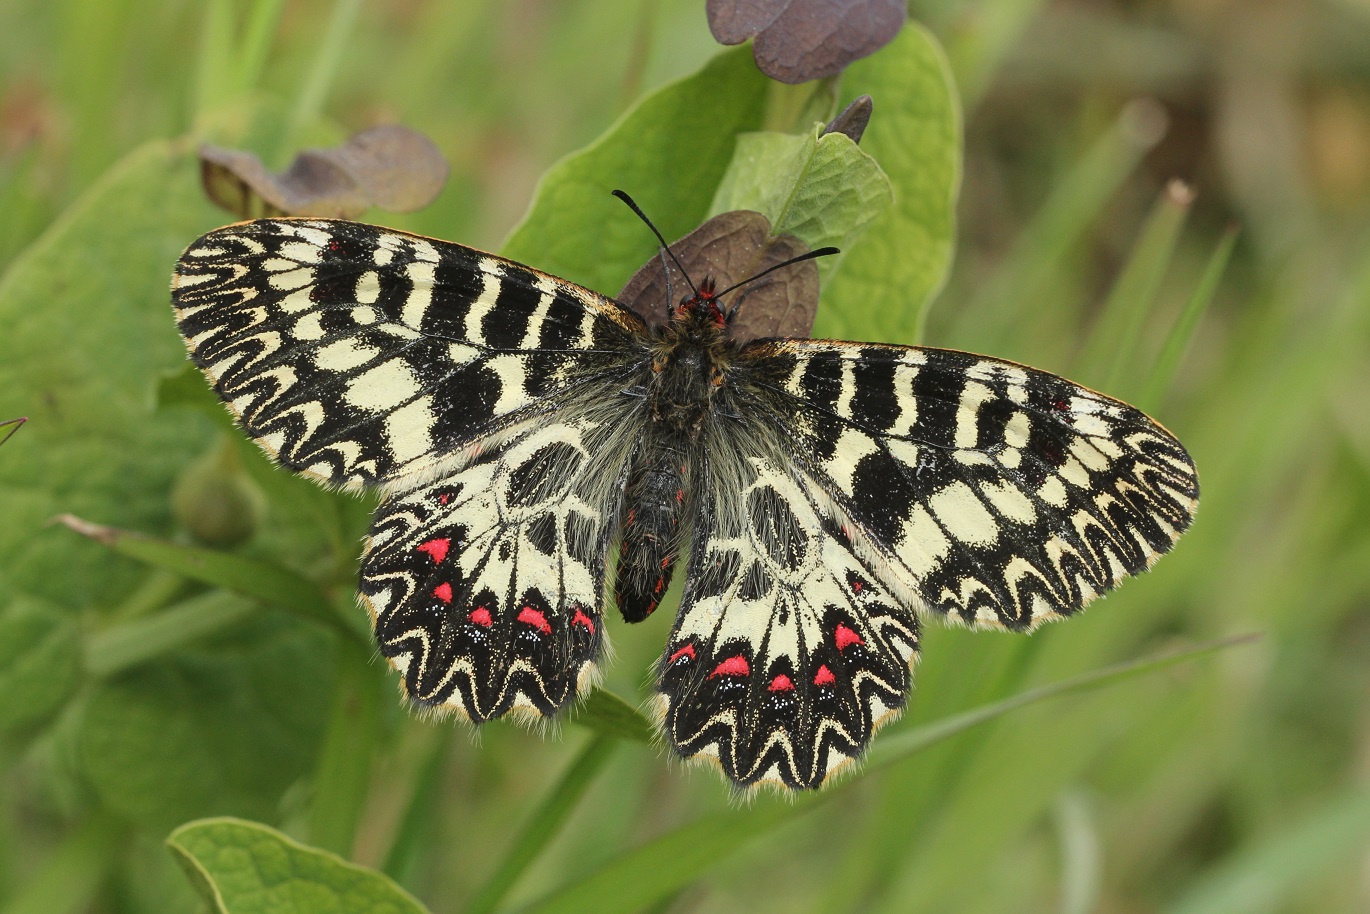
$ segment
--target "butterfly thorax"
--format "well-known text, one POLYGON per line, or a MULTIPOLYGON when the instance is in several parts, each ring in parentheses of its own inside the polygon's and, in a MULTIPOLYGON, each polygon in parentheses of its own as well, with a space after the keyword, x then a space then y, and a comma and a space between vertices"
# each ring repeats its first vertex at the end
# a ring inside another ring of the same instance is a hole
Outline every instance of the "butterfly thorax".
POLYGON ((615 599, 626 621, 641 621, 654 611, 665 593, 688 536, 694 496, 695 459, 702 430, 717 411, 717 399, 725 388, 725 379, 740 347, 726 335, 726 318, 707 280, 699 292, 673 309, 670 322, 653 330, 651 369, 646 401, 648 421, 631 459, 620 517, 621 543, 615 583, 615 599))

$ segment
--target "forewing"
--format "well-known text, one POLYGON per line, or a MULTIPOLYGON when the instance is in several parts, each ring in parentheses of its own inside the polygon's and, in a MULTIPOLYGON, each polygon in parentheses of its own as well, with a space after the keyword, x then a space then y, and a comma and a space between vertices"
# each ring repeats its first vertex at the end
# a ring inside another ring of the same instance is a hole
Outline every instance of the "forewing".
POLYGON ((858 550, 879 558, 885 585, 910 602, 972 625, 1020 630, 1072 613, 1128 576, 1148 568, 1188 528, 1197 505, 1198 479, 1189 454, 1169 432, 1135 408, 1048 373, 1009 362, 949 350, 808 341, 773 341, 754 344, 744 353, 749 378, 771 398, 767 410, 788 428, 791 453, 851 519, 858 550))
POLYGON ((815 787, 864 750, 876 729, 905 705, 918 644, 917 616, 879 583, 879 572, 851 541, 844 516, 809 475, 779 453, 763 427, 755 426, 708 447, 705 502, 696 526, 694 547, 679 615, 658 670, 662 726, 673 748, 683 756, 713 759, 738 784, 774 783, 793 788, 815 787))
POLYGON ((458 473, 389 496, 380 504, 363 555, 360 592, 372 616, 380 650, 402 674, 405 691, 420 704, 455 709, 477 723, 514 710, 550 716, 592 682, 602 642, 602 608, 607 544, 624 470, 623 424, 583 417, 531 422, 490 445, 458 473))
POLYGON ((444 471, 463 447, 563 402, 587 388, 620 378, 642 354, 633 346, 642 321, 614 303, 580 287, 471 248, 358 223, 341 221, 268 219, 225 227, 202 237, 182 255, 173 278, 172 301, 191 356, 251 436, 281 464, 331 485, 353 487, 444 471))

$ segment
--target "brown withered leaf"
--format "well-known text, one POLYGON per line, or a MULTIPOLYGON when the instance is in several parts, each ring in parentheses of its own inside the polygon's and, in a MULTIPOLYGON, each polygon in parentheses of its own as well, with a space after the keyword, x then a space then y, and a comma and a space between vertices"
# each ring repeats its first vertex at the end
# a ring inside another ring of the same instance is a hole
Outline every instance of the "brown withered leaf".
POLYGON ((758 67, 769 77, 790 85, 835 75, 852 62, 876 51, 894 38, 906 20, 906 0, 707 0, 707 14, 712 34, 721 43, 731 45, 755 38, 753 52, 758 67))
POLYGON ((861 95, 855 99, 834 118, 824 129, 823 134, 839 133, 844 134, 855 143, 859 144, 873 114, 873 98, 869 95, 861 95))
POLYGON ((304 150, 280 175, 270 172, 255 154, 208 145, 200 147, 202 182, 207 195, 214 203, 243 219, 279 215, 354 218, 372 206, 396 213, 420 209, 433 201, 446 182, 449 167, 437 147, 421 133, 399 125, 384 125, 356 134, 337 147, 304 150))
MULTIPOLYGON (((711 276, 718 288, 725 289, 786 260, 807 253, 810 249, 799 239, 790 235, 772 236, 768 218, 753 211, 731 211, 714 217, 670 246, 697 285, 711 276)), ((814 261, 805 261, 777 271, 723 297, 724 308, 730 308, 746 296, 729 330, 730 336, 742 342, 765 337, 809 337, 818 306, 819 274, 814 261)), ((655 256, 636 272, 617 298, 650 324, 666 323, 669 309, 691 294, 690 285, 669 257, 664 258, 670 274, 669 297, 662 255, 655 256)))

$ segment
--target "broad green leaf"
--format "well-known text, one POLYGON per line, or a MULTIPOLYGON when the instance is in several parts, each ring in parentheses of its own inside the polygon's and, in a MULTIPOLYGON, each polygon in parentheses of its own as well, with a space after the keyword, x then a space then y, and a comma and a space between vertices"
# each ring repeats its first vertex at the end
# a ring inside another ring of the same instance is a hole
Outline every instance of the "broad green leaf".
MULTIPOLYGON (((769 218, 775 234, 793 234, 813 249, 830 245, 845 249, 858 241, 870 224, 887 210, 893 201, 891 185, 874 159, 843 133, 820 134, 821 126, 800 135, 766 132, 739 135, 736 153, 710 207, 711 215, 733 210, 754 210, 769 218)), ((816 264, 824 278, 837 267, 836 258, 821 258, 816 264)))
POLYGON ((46 524, 52 516, 67 511, 141 530, 164 532, 171 528, 167 495, 173 475, 186 460, 204 447, 209 429, 204 419, 186 412, 153 416, 154 394, 161 375, 182 365, 185 355, 167 304, 170 269, 183 246, 218 219, 200 196, 194 160, 182 144, 154 141, 125 156, 15 262, 0 282, 0 323, 5 341, 5 357, 0 362, 0 416, 28 415, 26 430, 5 445, 0 474, 0 594, 27 592, 61 605, 115 604, 143 573, 134 563, 46 524))
POLYGON ((946 59, 934 38, 924 29, 911 23, 882 52, 854 63, 844 74, 843 103, 863 94, 872 95, 875 111, 859 145, 877 162, 893 186, 894 205, 872 223, 860 241, 845 253, 840 269, 824 290, 819 315, 819 328, 831 336, 851 336, 842 330, 859 317, 859 325, 883 341, 914 343, 921 337, 925 311, 943 284, 950 265, 954 236, 954 211, 960 180, 961 121, 946 59))
POLYGON ((753 66, 748 48, 724 51, 696 74, 668 85, 645 97, 594 143, 557 163, 542 177, 531 209, 501 248, 504 255, 610 295, 616 294, 636 269, 652 255, 657 245, 649 231, 610 192, 618 188, 629 193, 669 240, 683 235, 704 221, 714 192, 732 157, 735 134, 761 128, 768 82, 753 66))
POLYGON ((316 755, 323 728, 322 708, 333 688, 329 636, 282 616, 259 617, 233 637, 220 639, 139 667, 103 683, 89 695, 73 737, 75 755, 87 781, 105 807, 135 822, 162 829, 196 816, 230 813, 268 819, 276 814, 282 793, 308 771, 316 755))
POLYGON ((0 731, 8 731, 31 725, 46 719, 65 703, 80 681, 80 644, 77 628, 66 613, 43 603, 20 597, 0 610, 0 694, 5 698, 0 704, 0 731))
MULTIPOLYGON (((764 798, 751 807, 705 816, 624 854, 584 878, 524 909, 522 914, 560 914, 593 909, 599 914, 630 914, 699 878, 753 839, 834 798, 844 796, 861 779, 849 779, 821 793, 802 796, 789 803, 764 798)), ((1050 698, 1099 687, 1164 668, 1253 640, 1250 635, 1211 643, 1104 668, 977 708, 944 720, 877 740, 863 768, 868 772, 892 765, 937 743, 1013 711, 1050 698)))
POLYGON ((215 914, 427 914, 423 905, 385 875, 351 863, 331 853, 306 846, 260 823, 230 818, 214 818, 186 823, 168 835, 167 844, 202 898, 215 914))

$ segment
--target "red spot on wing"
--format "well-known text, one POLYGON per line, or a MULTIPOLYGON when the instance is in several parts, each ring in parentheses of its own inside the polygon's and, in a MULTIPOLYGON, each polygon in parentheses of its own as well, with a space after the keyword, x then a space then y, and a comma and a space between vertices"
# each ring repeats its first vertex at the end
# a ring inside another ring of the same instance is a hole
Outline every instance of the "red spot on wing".
POLYGON ((433 594, 444 603, 451 603, 453 597, 451 585, 447 582, 442 582, 433 590, 433 594))
POLYGON ((839 651, 853 644, 863 644, 863 640, 857 632, 843 624, 838 623, 835 633, 835 644, 839 651))
POLYGON ((577 608, 572 620, 573 625, 579 624, 588 630, 593 634, 595 630, 593 622, 581 609, 577 608))
POLYGON ((673 663, 682 657, 687 657, 692 660, 696 659, 696 652, 693 644, 689 643, 676 650, 668 659, 668 663, 673 663))
POLYGON ((720 662, 712 672, 709 678, 722 675, 731 676, 747 676, 750 672, 750 667, 745 657, 741 655, 735 655, 720 662))
POLYGON ((482 606, 475 609, 467 616, 472 623, 488 628, 492 626, 493 622, 491 615, 488 609, 482 606))
POLYGON ((443 492, 438 497, 438 501, 440 505, 445 506, 449 503, 451 497, 450 493, 443 492))
POLYGON ((829 685, 835 682, 836 678, 826 665, 821 665, 816 674, 813 681, 816 686, 822 686, 829 685))
POLYGON ((544 634, 551 634, 552 629, 542 612, 530 606, 524 606, 520 611, 517 617, 518 621, 522 622, 535 628, 544 634))
POLYGON ((450 539, 446 538, 435 538, 419 545, 417 551, 427 553, 435 563, 441 563, 447 555, 450 547, 450 539))
POLYGON ((775 692, 782 691, 790 691, 794 690, 794 685, 791 679, 785 674, 778 674, 768 686, 769 691, 775 692))

